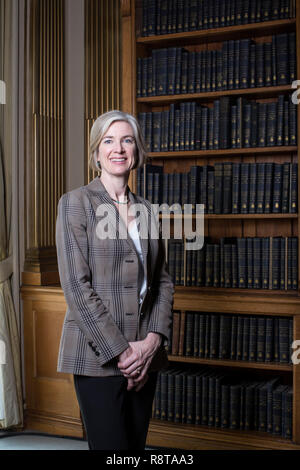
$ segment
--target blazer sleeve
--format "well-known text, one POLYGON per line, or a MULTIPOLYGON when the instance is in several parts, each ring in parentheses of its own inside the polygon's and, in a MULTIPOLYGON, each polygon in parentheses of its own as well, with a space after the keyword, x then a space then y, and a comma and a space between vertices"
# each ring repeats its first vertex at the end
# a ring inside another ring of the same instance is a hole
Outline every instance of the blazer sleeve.
POLYGON ((174 290, 174 285, 168 272, 165 254, 165 250, 163 241, 161 237, 161 232, 159 227, 158 250, 157 262, 154 271, 151 289, 154 300, 148 326, 147 332, 155 332, 163 335, 163 345, 165 346, 169 343, 172 323, 172 314, 174 290))
POLYGON ((85 336, 87 341, 94 351, 100 366, 108 362, 130 346, 99 296, 91 286, 91 274, 88 261, 87 221, 85 210, 79 197, 71 191, 61 197, 58 204, 58 212, 56 226, 56 241, 58 265, 61 284, 71 316, 85 336))

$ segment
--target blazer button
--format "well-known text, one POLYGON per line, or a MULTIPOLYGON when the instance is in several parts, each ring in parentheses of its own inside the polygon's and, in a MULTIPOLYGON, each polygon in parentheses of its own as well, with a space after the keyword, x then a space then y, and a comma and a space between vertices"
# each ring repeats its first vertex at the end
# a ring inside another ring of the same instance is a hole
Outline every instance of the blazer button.
POLYGON ((99 356, 100 354, 97 350, 95 353, 96 356, 99 356))

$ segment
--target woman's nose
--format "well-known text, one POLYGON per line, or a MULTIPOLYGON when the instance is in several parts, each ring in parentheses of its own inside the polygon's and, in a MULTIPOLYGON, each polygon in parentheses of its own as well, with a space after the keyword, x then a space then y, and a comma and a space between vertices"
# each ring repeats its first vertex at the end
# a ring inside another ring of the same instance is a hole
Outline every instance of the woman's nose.
POLYGON ((122 153, 124 149, 123 142, 121 140, 119 141, 116 140, 115 143, 115 151, 119 152, 117 153, 122 153))

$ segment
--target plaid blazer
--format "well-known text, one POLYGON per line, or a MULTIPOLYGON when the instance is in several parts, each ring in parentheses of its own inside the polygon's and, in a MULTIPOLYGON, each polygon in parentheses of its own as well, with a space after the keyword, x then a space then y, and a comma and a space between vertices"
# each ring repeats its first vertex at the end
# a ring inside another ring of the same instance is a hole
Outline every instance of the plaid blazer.
MULTIPOLYGON (((125 229, 127 236, 127 229, 100 178, 96 177, 89 184, 66 193, 59 199, 56 227, 56 241, 58 265, 61 284, 67 305, 60 344, 57 370, 61 372, 91 376, 103 376, 122 375, 117 366, 117 356, 129 346, 129 342, 144 339, 149 332, 161 333, 164 339, 150 366, 149 371, 162 369, 168 364, 165 347, 169 340, 174 287, 166 268, 164 246, 161 237, 140 239, 144 263, 139 266, 147 280, 147 288, 140 304, 138 297, 139 284, 138 280, 139 258, 134 243, 129 235, 125 238, 120 237, 121 228, 125 229), (101 237, 101 223, 104 219, 103 213, 99 213, 99 209, 106 208, 114 217, 109 217, 106 227, 116 229, 115 239, 101 237), (117 223, 114 228, 113 218, 117 223)), ((142 206, 140 224, 149 223, 152 211, 150 202, 128 191, 130 202, 142 206)))

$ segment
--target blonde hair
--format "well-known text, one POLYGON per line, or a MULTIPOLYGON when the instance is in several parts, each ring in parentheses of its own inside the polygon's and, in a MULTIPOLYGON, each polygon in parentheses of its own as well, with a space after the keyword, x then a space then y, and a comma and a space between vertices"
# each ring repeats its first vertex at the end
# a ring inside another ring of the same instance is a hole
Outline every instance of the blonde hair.
POLYGON ((127 113, 117 110, 112 110, 100 115, 95 121, 90 131, 89 160, 89 165, 92 170, 99 171, 100 169, 97 163, 97 156, 100 143, 110 126, 115 122, 120 121, 124 121, 131 125, 133 132, 137 148, 136 150, 134 163, 131 169, 135 169, 141 166, 145 163, 147 156, 146 149, 140 126, 135 117, 127 113))

